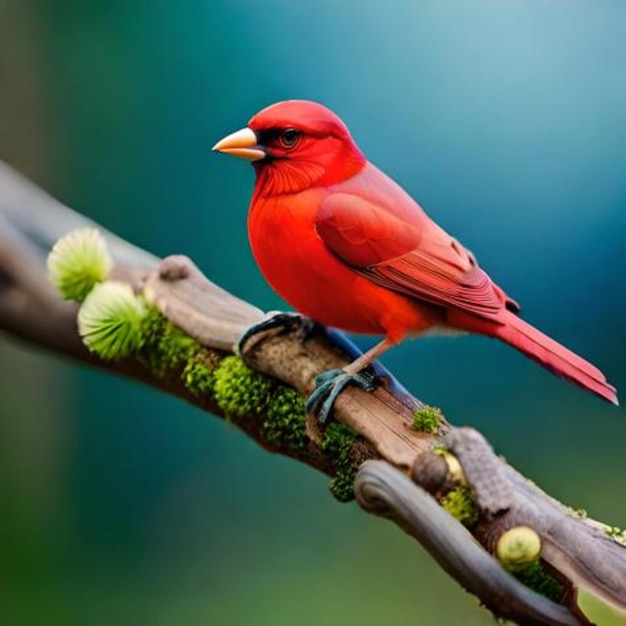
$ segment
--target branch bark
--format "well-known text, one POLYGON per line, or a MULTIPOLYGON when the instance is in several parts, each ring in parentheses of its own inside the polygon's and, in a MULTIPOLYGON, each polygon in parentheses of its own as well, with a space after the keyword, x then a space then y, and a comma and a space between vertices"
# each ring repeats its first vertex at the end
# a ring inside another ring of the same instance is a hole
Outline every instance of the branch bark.
MULTIPOLYGON (((356 497, 365 510, 389 517, 417 539, 459 583, 477 596, 494 614, 526 624, 589 624, 576 605, 576 589, 587 588, 613 606, 626 610, 626 548, 607 534, 605 525, 578 516, 540 490, 494 454, 482 436, 473 429, 456 429, 443 421, 435 434, 418 433, 410 427, 415 410, 424 406, 381 367, 377 366, 384 383, 371 394, 350 387, 335 403, 334 418, 361 436, 351 450, 352 460, 362 465, 355 484, 356 497), (498 537, 506 530, 522 525, 532 527, 542 539, 542 562, 566 590, 559 604, 533 591, 513 577, 492 557, 498 537), (478 520, 470 532, 437 503, 450 480, 448 467, 433 451, 433 443, 444 444, 457 459, 477 502, 478 520)), ((95 224, 49 197, 7 166, 0 164, 0 329, 38 345, 165 390, 223 418, 224 414, 211 396, 192 394, 181 381, 180 371, 158 378, 137 358, 103 362, 83 346, 76 329, 77 304, 64 302, 47 281, 44 259, 56 239, 78 227, 95 224)), ((246 329, 264 319, 263 312, 211 283, 184 256, 161 260, 97 226, 106 239, 115 261, 115 278, 128 282, 148 295, 166 317, 206 347, 222 355, 230 353, 246 329)), ((317 373, 347 364, 358 350, 340 333, 318 329, 303 342, 299 320, 286 318, 284 323, 247 336, 240 348, 242 358, 251 367, 295 388, 305 397, 313 390, 317 373)), ((230 420, 268 450, 290 456, 332 476, 336 468, 335 460, 323 446, 324 428, 307 415, 308 446, 298 450, 269 439, 262 428, 263 416, 229 416, 230 420)))

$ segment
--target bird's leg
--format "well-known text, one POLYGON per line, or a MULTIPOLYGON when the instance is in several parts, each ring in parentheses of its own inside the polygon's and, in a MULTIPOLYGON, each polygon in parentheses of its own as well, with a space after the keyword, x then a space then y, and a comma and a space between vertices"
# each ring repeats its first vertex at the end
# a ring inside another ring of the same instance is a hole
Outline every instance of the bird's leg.
POLYGON ((355 385, 366 391, 373 391, 379 382, 375 374, 367 369, 378 357, 395 344, 392 340, 385 339, 360 356, 344 368, 324 371, 315 378, 316 387, 307 400, 306 405, 306 411, 315 414, 321 423, 326 422, 331 414, 336 399, 346 386, 355 385))
POLYGON ((361 355, 350 364, 343 368, 343 370, 346 374, 353 375, 358 373, 369 366, 385 352, 396 344, 392 341, 386 338, 361 355))

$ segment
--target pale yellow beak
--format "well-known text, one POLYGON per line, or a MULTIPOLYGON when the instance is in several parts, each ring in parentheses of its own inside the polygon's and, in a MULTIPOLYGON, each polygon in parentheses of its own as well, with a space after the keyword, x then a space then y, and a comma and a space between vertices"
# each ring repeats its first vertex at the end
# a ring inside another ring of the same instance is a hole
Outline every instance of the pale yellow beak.
POLYGON ((225 137, 213 146, 212 150, 228 154, 252 161, 260 160, 266 156, 264 150, 258 146, 256 134, 249 128, 244 128, 225 137))

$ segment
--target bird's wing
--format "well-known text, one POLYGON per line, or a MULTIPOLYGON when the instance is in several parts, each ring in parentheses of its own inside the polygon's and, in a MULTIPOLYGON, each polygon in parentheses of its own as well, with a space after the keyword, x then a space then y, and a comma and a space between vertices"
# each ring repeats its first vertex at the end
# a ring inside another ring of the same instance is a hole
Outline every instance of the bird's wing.
POLYGON ((316 231, 330 251, 357 272, 384 287, 424 301, 448 308, 453 307, 486 319, 497 321, 498 315, 505 307, 516 311, 517 307, 477 264, 470 252, 422 213, 416 213, 417 221, 408 221, 371 201, 353 193, 335 192, 326 198, 321 204, 316 217, 316 231))

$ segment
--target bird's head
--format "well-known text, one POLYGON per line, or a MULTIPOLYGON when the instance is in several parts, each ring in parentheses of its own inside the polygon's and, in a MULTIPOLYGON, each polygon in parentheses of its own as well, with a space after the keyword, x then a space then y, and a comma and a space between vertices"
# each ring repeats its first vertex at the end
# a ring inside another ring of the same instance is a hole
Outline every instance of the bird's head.
POLYGON ((257 172, 257 193, 266 196, 295 193, 317 185, 330 185, 346 180, 362 169, 365 164, 365 158, 354 142, 347 128, 340 118, 327 108, 317 103, 300 100, 290 100, 271 105, 258 113, 250 120, 247 127, 229 135, 214 145, 213 150, 240 157, 252 162, 257 172))

